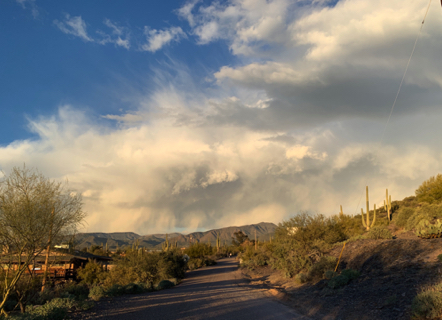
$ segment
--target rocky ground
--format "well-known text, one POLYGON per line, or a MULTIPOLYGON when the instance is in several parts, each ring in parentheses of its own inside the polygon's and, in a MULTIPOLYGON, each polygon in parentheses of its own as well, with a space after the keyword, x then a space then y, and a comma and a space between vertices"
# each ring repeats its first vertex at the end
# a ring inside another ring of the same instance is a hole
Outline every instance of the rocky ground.
MULTIPOLYGON (((244 276, 250 281, 250 285, 271 289, 270 292, 283 298, 284 302, 305 315, 313 319, 355 319, 362 320, 411 319, 411 306, 413 298, 426 286, 442 281, 442 263, 437 260, 437 256, 442 253, 442 239, 433 239, 423 240, 418 238, 412 233, 402 233, 392 240, 364 240, 348 243, 343 252, 340 268, 350 268, 360 270, 361 276, 347 285, 339 289, 334 290, 327 288, 327 280, 299 285, 295 283, 293 279, 284 278, 280 272, 272 269, 268 266, 258 268, 254 270, 242 269, 244 276)), ((328 254, 338 257, 343 247, 336 247, 328 254)))

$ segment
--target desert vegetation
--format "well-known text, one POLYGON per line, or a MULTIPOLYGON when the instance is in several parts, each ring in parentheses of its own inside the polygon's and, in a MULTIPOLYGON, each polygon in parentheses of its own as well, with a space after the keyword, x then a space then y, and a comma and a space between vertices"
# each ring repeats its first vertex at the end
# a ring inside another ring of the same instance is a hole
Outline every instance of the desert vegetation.
MULTIPOLYGON (((94 302, 106 297, 160 290, 172 287, 183 279, 186 271, 216 264, 216 259, 237 255, 241 266, 250 270, 268 265, 299 285, 321 283, 328 294, 332 294, 352 283, 357 283, 361 273, 357 268, 349 268, 341 264, 341 256, 346 244, 363 241, 392 240, 403 232, 411 233, 423 240, 442 237, 442 175, 437 175, 422 183, 414 195, 399 201, 392 201, 387 189, 384 207, 370 209, 368 187, 366 191, 366 209, 355 215, 348 215, 342 211, 329 217, 316 213, 302 212, 287 220, 280 223, 271 237, 262 242, 256 235, 253 239, 240 230, 235 231, 230 243, 222 243, 218 233, 215 245, 195 241, 186 248, 178 248, 177 242, 169 241, 167 235, 161 250, 150 251, 140 246, 137 239, 131 247, 110 251, 107 244, 96 245, 83 249, 89 253, 114 259, 109 269, 103 267, 102 262, 91 260, 77 271, 77 281, 51 281, 46 272, 35 274, 30 268, 33 258, 42 253, 48 257, 55 243, 68 239, 73 242, 72 236, 84 220, 81 197, 67 189, 66 185, 51 181, 36 171, 24 167, 14 169, 9 176, 5 176, 0 187, 0 244, 2 248, 2 266, 0 270, 1 316, 13 319, 65 319, 69 311, 89 309, 94 302), (338 257, 336 251, 341 253, 338 257)), ((422 286, 411 306, 414 319, 436 318, 442 316, 442 283, 422 286)), ((442 261, 442 254, 437 258, 442 261)))
POLYGON ((160 252, 149 252, 135 243, 131 248, 111 253, 107 246, 97 246, 89 248, 90 253, 103 256, 113 256, 113 266, 107 271, 101 263, 91 260, 78 270, 77 281, 54 280, 48 277, 49 255, 55 251, 54 245, 63 241, 73 242, 73 238, 84 219, 81 196, 69 190, 65 184, 55 182, 46 178, 36 170, 24 168, 14 168, 11 173, 3 178, 0 187, 0 245, 2 252, 0 274, 0 302, 1 318, 6 317, 10 319, 65 319, 69 311, 88 309, 93 305, 93 301, 105 297, 163 289, 173 286, 182 279, 187 268, 186 262, 181 251, 171 246, 160 252), (46 256, 44 272, 38 272, 35 266, 35 258, 40 255, 46 256))
MULTIPOLYGON (((342 212, 329 217, 319 214, 311 214, 307 212, 301 212, 290 219, 279 224, 272 241, 260 243, 257 248, 251 243, 246 242, 241 245, 240 262, 242 267, 253 269, 263 265, 269 265, 273 268, 279 270, 288 278, 292 278, 300 285, 307 283, 325 282, 327 290, 336 290, 350 283, 360 276, 359 270, 343 268, 339 263, 339 259, 335 256, 331 256, 330 252, 336 248, 343 251, 346 244, 357 241, 394 239, 395 235, 410 231, 422 239, 438 238, 442 236, 442 175, 438 175, 425 181, 417 188, 415 196, 411 196, 399 201, 392 201, 387 189, 384 207, 369 209, 368 187, 366 191, 367 195, 366 211, 361 210, 361 214, 353 215, 347 215, 342 212)), ((414 319, 434 319, 442 316, 442 283, 438 283, 431 285, 424 285, 413 301, 411 308, 414 319)))

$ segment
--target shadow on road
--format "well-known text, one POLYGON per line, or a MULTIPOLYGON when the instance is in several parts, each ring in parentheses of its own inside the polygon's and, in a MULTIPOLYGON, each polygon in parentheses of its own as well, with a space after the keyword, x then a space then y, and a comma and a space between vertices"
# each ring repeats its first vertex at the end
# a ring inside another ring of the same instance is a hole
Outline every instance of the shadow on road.
POLYGON ((231 258, 220 260, 216 266, 188 272, 182 284, 171 289, 122 298, 119 304, 116 299, 114 303, 93 318, 100 319, 123 320, 140 319, 160 319, 164 320, 181 319, 239 319, 264 319, 305 319, 296 314, 290 309, 270 299, 258 290, 249 288, 239 274, 237 261, 231 258))

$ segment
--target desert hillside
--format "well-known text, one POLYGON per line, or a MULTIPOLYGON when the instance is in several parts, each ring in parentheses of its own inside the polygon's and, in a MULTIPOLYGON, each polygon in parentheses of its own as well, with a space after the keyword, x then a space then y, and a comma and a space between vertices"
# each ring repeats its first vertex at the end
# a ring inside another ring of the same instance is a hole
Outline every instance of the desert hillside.
MULTIPOLYGON (((177 242, 178 247, 188 247, 192 242, 208 243, 215 245, 218 233, 222 243, 230 244, 235 231, 241 231, 248 235, 250 239, 254 239, 256 233, 258 240, 263 241, 268 241, 276 229, 276 225, 272 223, 262 222, 261 223, 241 226, 234 226, 210 230, 203 232, 195 232, 187 234, 173 233, 167 234, 168 240, 172 243, 177 242)), ((139 246, 149 249, 161 249, 161 245, 166 239, 166 234, 139 235, 132 232, 115 232, 113 233, 78 233, 75 240, 77 249, 81 249, 95 245, 99 246, 107 244, 110 249, 128 247, 132 245, 135 241, 139 241, 139 246)))

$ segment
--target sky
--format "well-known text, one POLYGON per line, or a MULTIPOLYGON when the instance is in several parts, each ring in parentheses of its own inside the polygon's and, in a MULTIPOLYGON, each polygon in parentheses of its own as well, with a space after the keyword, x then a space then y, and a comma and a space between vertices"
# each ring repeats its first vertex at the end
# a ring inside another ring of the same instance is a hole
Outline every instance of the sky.
POLYGON ((428 0, 334 0, 128 1, 114 0, 77 1, 1 0, 0 8, 0 175, 7 175, 13 167, 25 166, 37 169, 48 178, 68 182, 69 188, 81 194, 87 216, 83 232, 135 232, 141 234, 168 232, 187 232, 263 222, 281 222, 302 211, 329 215, 338 213, 341 204, 346 214, 357 214, 364 203, 365 185, 369 186, 371 204, 383 205, 386 187, 394 200, 410 196, 423 181, 441 172, 442 100, 442 9, 437 1, 432 2, 393 112, 388 122, 390 112, 428 5, 428 0))

